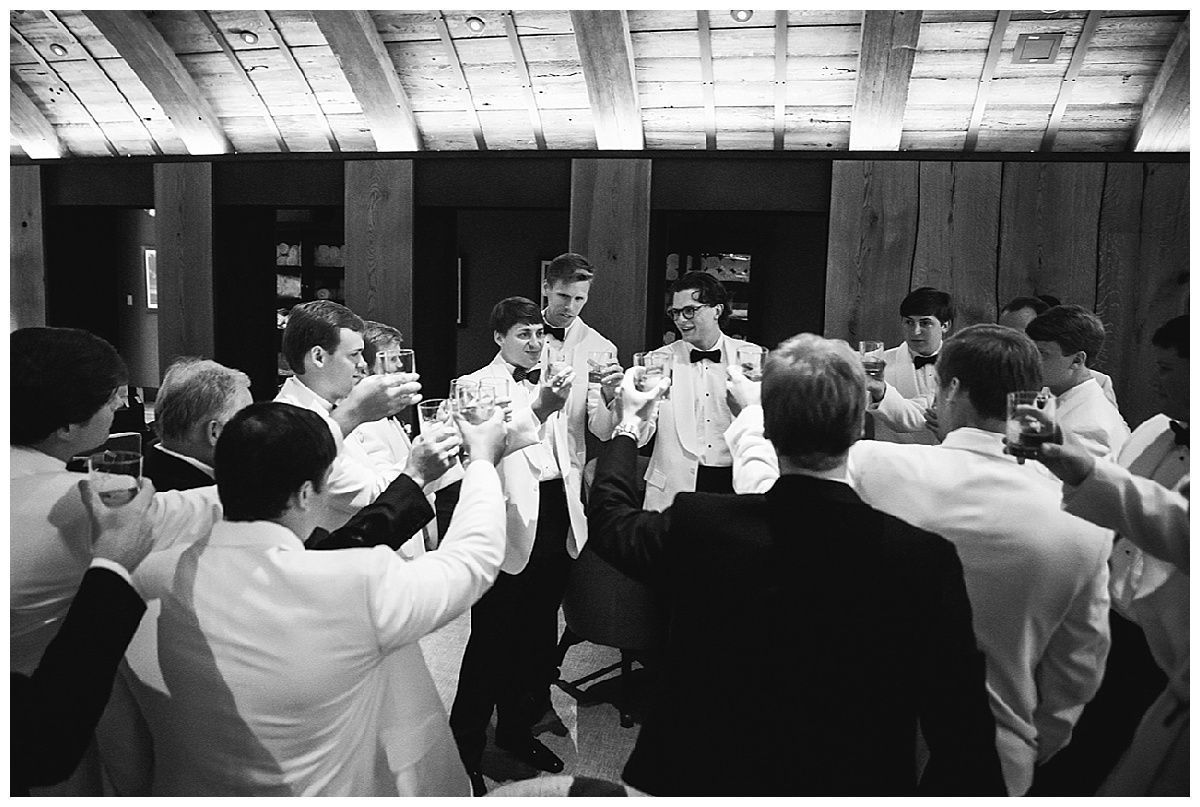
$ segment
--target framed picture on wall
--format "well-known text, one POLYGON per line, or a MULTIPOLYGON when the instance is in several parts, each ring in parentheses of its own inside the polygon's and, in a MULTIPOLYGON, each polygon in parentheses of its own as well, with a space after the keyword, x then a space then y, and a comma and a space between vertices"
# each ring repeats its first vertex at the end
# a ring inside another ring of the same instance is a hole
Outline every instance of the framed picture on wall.
POLYGON ((156 262, 156 248, 142 247, 145 276, 147 308, 152 309, 158 309, 158 292, 156 262))

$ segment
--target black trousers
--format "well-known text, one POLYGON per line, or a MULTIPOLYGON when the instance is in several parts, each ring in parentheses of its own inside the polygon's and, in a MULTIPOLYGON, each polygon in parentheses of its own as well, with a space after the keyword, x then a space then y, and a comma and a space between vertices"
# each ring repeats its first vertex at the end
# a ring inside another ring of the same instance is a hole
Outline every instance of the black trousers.
POLYGON ((699 465, 697 471, 697 477, 696 492, 733 493, 732 474, 732 466, 707 466, 699 465))
POLYGON ((541 483, 538 525, 531 556, 525 569, 514 575, 501 572, 493 586, 471 609, 471 633, 466 646, 449 723, 467 768, 478 770, 486 742, 486 729, 495 709, 498 738, 528 734, 533 717, 528 707, 532 693, 546 686, 547 670, 554 668, 557 639, 557 615, 565 589, 570 560, 565 543, 570 525, 562 479, 541 483))

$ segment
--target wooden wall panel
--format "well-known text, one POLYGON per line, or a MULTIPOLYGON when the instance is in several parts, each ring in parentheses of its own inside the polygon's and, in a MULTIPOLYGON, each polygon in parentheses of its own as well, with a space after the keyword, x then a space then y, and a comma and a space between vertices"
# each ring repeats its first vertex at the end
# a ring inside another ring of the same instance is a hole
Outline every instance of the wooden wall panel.
POLYGON ((955 330, 980 322, 995 322, 997 310, 996 293, 997 251, 1002 167, 1000 162, 921 162, 920 167, 920 209, 916 251, 910 287, 930 286, 949 292, 956 310, 955 330))
POLYGON ((572 181, 569 242, 571 250, 587 256, 596 271, 584 319, 616 344, 622 365, 628 366, 634 353, 647 348, 645 307, 647 303, 651 161, 643 159, 577 159, 572 161, 572 181))
POLYGON ((413 317, 412 300, 413 276, 413 165, 411 160, 346 161, 345 168, 345 232, 347 252, 345 260, 345 304, 363 318, 376 320, 394 326, 411 339, 413 317))
POLYGON ((157 239, 157 267, 159 290, 159 366, 162 371, 177 357, 187 355, 213 357, 215 350, 213 292, 213 181, 212 164, 204 162, 160 163, 154 166, 154 174, 157 239))
POLYGON ((44 228, 41 170, 40 166, 11 166, 10 173, 10 331, 25 327, 46 326, 46 302, 44 228))
POLYGON ((845 339, 855 346, 860 339, 878 339, 893 347, 902 339, 898 310, 899 302, 910 291, 918 216, 918 162, 885 161, 838 161, 833 166, 827 279, 825 299, 825 336, 845 339))
POLYGON ((1102 202, 1098 237, 1097 294, 1096 312, 1106 326, 1106 344, 1095 364, 1097 368, 1113 376, 1119 403, 1124 406, 1133 391, 1127 382, 1136 375, 1134 345, 1147 337, 1145 323, 1139 320, 1139 302, 1142 292, 1139 267, 1141 241, 1144 168, 1142 164, 1126 163, 1107 166, 1102 202))
POLYGON ((998 296, 1000 306, 1017 295, 1050 294, 1065 302, 1095 308, 1096 298, 1097 236, 1105 167, 1102 163, 1022 163, 1005 163, 1003 175, 1003 196, 1001 209, 998 296))

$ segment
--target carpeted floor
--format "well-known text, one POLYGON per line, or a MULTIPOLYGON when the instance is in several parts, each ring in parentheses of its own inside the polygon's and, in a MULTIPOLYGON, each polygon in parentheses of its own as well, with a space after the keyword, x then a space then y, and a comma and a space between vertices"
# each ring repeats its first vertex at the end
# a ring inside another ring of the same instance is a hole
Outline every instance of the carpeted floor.
MULTIPOLYGON (((536 736, 562 759, 565 767, 563 774, 592 777, 613 782, 621 782, 621 771, 633 747, 641 723, 627 729, 620 725, 620 716, 616 705, 620 685, 615 672, 582 685, 585 701, 579 702, 560 686, 551 687, 552 703, 557 719, 548 713, 534 729, 536 736)), ((448 713, 453 702, 462 655, 469 634, 470 612, 419 642, 448 713)), ((569 648, 562 669, 563 680, 573 682, 620 660, 618 650, 585 642, 569 648)), ((491 744, 491 728, 482 768, 490 789, 510 781, 550 775, 524 764, 491 744)), ((629 688, 632 711, 637 718, 648 687, 648 672, 635 664, 629 688)), ((563 623, 560 612, 560 636, 563 623)))

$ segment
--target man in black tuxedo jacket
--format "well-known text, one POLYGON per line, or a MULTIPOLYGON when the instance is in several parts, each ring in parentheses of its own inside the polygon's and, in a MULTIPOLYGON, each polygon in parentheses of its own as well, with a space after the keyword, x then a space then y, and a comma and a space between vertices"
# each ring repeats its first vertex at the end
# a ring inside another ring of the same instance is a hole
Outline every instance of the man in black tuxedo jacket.
POLYGON ((590 544, 599 555, 630 576, 660 588, 669 597, 670 629, 655 697, 624 773, 626 783, 654 795, 1005 795, 985 683, 984 657, 976 645, 961 564, 951 543, 864 505, 845 481, 846 452, 862 432, 867 395, 861 362, 845 343, 802 334, 780 345, 766 360, 762 391, 767 435, 779 456, 782 477, 763 495, 681 493, 664 513, 643 512, 635 504, 636 435, 670 381, 646 393, 636 390, 637 367, 627 372, 621 390, 621 418, 608 452, 600 461, 589 504, 590 544), (916 757, 918 723, 931 755, 920 778, 916 757))

